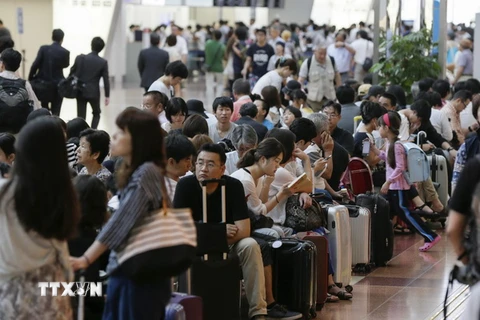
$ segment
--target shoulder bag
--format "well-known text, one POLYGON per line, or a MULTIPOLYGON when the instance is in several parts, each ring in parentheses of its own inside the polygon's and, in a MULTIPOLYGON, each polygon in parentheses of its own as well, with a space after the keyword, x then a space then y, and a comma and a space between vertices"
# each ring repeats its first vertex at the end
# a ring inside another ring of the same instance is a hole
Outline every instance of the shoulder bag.
POLYGON ((78 76, 83 68, 84 60, 86 55, 81 55, 79 60, 79 64, 77 69, 75 73, 70 75, 65 79, 61 80, 58 85, 58 89, 59 95, 65 98, 69 98, 73 99, 77 98, 79 91, 80 93, 85 86, 85 83, 80 80, 78 76))
POLYGON ((137 281, 150 281, 153 279, 163 279, 178 275, 187 270, 192 263, 196 253, 197 239, 197 233, 190 209, 174 209, 168 208, 167 203, 168 195, 165 188, 165 181, 162 182, 163 207, 145 218, 142 222, 135 226, 131 230, 124 249, 117 253, 119 265, 118 270, 124 275, 137 281))

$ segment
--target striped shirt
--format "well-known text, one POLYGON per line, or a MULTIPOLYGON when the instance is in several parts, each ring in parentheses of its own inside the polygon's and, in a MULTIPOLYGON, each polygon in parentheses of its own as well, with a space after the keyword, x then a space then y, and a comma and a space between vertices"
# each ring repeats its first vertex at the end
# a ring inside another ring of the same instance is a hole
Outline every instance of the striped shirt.
POLYGON ((146 162, 136 169, 130 178, 126 187, 121 190, 119 195, 120 201, 118 209, 98 235, 96 240, 105 245, 113 251, 118 252, 122 250, 125 244, 131 229, 135 225, 142 219, 155 210, 161 208, 162 204, 161 182, 163 178, 158 167, 151 162, 146 162))
POLYGON ((76 151, 78 146, 73 143, 67 143, 66 145, 67 151, 67 155, 69 167, 72 168, 77 164, 78 160, 76 151))

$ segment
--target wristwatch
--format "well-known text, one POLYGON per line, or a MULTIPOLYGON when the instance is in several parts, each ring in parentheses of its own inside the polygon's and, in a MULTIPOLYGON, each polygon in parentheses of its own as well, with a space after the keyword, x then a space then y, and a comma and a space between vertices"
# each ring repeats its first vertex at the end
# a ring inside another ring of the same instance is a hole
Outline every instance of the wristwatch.
POLYGON ((451 150, 455 150, 454 149, 453 147, 451 147, 447 148, 447 151, 450 152, 451 150))

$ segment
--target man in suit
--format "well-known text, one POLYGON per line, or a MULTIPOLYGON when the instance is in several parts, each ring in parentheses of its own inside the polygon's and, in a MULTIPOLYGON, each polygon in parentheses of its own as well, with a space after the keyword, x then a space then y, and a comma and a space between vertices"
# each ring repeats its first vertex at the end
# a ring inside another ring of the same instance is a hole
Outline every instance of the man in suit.
POLYGON ((63 69, 68 67, 70 63, 70 52, 61 46, 64 38, 64 32, 60 29, 55 29, 52 33, 53 44, 41 46, 39 50, 36 58, 31 67, 28 79, 31 81, 33 88, 41 102, 42 107, 50 110, 53 115, 59 116, 60 114, 63 97, 58 94, 58 83, 65 78, 63 73, 63 69), (38 82, 38 88, 36 85, 38 82))
POLYGON ((91 104, 93 117, 91 127, 95 129, 97 128, 99 123, 101 110, 100 107, 100 89, 99 82, 100 78, 103 78, 105 94, 105 106, 108 106, 110 90, 108 68, 108 61, 98 56, 105 46, 105 42, 99 37, 94 37, 91 43, 92 52, 86 55, 80 55, 76 57, 74 65, 72 66, 70 74, 75 74, 83 84, 83 87, 77 95, 77 111, 78 117, 85 119, 87 103, 91 104))
POLYGON ((145 92, 148 92, 148 88, 152 85, 152 83, 164 75, 166 67, 169 62, 169 56, 168 52, 159 48, 160 36, 156 33, 151 33, 150 38, 151 47, 141 51, 138 58, 138 69, 140 74, 141 80, 141 85, 145 90, 145 92))
POLYGON ((258 113, 258 109, 255 104, 251 102, 247 102, 241 106, 240 110, 240 114, 241 118, 240 118, 235 122, 237 125, 246 124, 252 126, 257 134, 258 138, 258 142, 263 140, 268 130, 263 124, 261 124, 254 120, 258 113))

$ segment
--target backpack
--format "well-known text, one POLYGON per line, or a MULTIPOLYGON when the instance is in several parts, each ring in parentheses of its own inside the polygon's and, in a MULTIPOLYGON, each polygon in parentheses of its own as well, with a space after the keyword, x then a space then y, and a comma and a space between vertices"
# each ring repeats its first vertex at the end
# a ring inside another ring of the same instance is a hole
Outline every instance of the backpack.
POLYGON ((13 134, 18 133, 25 123, 27 118, 33 107, 29 98, 28 92, 26 89, 26 81, 21 79, 9 79, 0 77, 0 132, 9 132, 13 134))
POLYGON ((284 226, 291 228, 298 232, 309 231, 322 227, 326 227, 327 223, 327 213, 316 201, 312 199, 312 206, 305 210, 300 204, 299 200, 299 196, 300 195, 296 194, 289 197, 287 201, 285 206, 286 218, 284 226))
POLYGON ((427 156, 423 150, 416 144, 409 142, 395 142, 402 144, 405 150, 406 157, 407 163, 406 171, 404 171, 404 176, 408 183, 411 184, 417 182, 421 182, 427 180, 430 176, 430 167, 429 162, 427 156))

